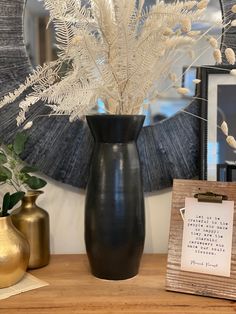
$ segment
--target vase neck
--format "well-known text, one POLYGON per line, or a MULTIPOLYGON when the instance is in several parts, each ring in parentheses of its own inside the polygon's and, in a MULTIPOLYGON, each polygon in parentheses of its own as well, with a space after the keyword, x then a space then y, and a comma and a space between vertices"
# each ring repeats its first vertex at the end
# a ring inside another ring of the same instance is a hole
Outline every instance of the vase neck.
POLYGON ((25 209, 32 209, 30 208, 35 207, 37 198, 44 192, 41 191, 28 191, 25 195, 22 200, 22 207, 25 209))
POLYGON ((89 126, 94 139, 96 142, 111 143, 125 143, 129 142, 136 141, 141 130, 144 122, 145 116, 139 115, 92 115, 86 117, 89 126))

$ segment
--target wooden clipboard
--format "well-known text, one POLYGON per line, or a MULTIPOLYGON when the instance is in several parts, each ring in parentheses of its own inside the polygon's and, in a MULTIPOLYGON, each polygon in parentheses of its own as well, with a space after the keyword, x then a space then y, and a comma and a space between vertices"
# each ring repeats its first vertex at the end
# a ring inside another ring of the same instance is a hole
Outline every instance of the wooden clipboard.
POLYGON ((174 180, 173 188, 172 203, 171 220, 169 238, 166 283, 166 290, 171 291, 180 292, 199 295, 213 297, 236 300, 236 217, 235 213, 236 209, 236 183, 187 180, 174 180), (181 271, 181 254, 182 246, 183 228, 184 222, 179 210, 185 206, 185 197, 194 197, 195 194, 202 194, 209 192, 209 191, 216 194, 223 195, 229 200, 234 202, 233 241, 232 246, 231 272, 230 277, 213 276, 208 274, 181 271))

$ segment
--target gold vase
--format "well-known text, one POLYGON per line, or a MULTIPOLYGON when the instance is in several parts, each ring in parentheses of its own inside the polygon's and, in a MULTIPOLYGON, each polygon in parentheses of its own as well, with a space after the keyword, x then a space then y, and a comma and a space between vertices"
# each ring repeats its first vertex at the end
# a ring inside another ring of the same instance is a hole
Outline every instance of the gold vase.
POLYGON ((24 234, 28 241, 30 246, 30 257, 28 267, 29 269, 39 268, 45 266, 49 263, 50 256, 49 223, 49 215, 45 210, 41 208, 36 205, 36 201, 39 195, 43 193, 42 191, 28 191, 24 198, 23 198, 21 206, 12 213, 12 220, 15 226, 24 234))
POLYGON ((29 245, 27 241, 23 235, 18 231, 12 223, 11 215, 6 217, 0 217, 0 288, 5 288, 15 284, 22 279, 26 271, 28 265, 29 257, 29 245))

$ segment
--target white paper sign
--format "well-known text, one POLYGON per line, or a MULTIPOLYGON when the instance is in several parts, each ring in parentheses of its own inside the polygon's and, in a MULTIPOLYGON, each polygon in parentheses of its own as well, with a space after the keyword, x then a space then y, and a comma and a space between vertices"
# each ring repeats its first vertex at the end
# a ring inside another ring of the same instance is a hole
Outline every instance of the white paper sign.
POLYGON ((230 277, 233 227, 234 203, 233 201, 225 201, 221 204, 215 203, 198 202, 198 200, 194 198, 186 198, 185 203, 184 224, 181 261, 181 270, 202 273, 221 276, 230 277))

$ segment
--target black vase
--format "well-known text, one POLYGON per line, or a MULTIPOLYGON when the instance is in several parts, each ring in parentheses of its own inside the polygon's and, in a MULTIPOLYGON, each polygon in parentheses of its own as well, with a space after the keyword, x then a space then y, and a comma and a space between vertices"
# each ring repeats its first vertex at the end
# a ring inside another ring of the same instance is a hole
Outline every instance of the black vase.
POLYGON ((86 117, 89 126, 95 142, 87 189, 85 209, 85 242, 92 273, 95 277, 111 280, 118 280, 127 279, 137 275, 143 250, 145 237, 145 223, 144 198, 139 157, 136 142, 144 121, 144 116, 136 115, 95 115, 86 117))

